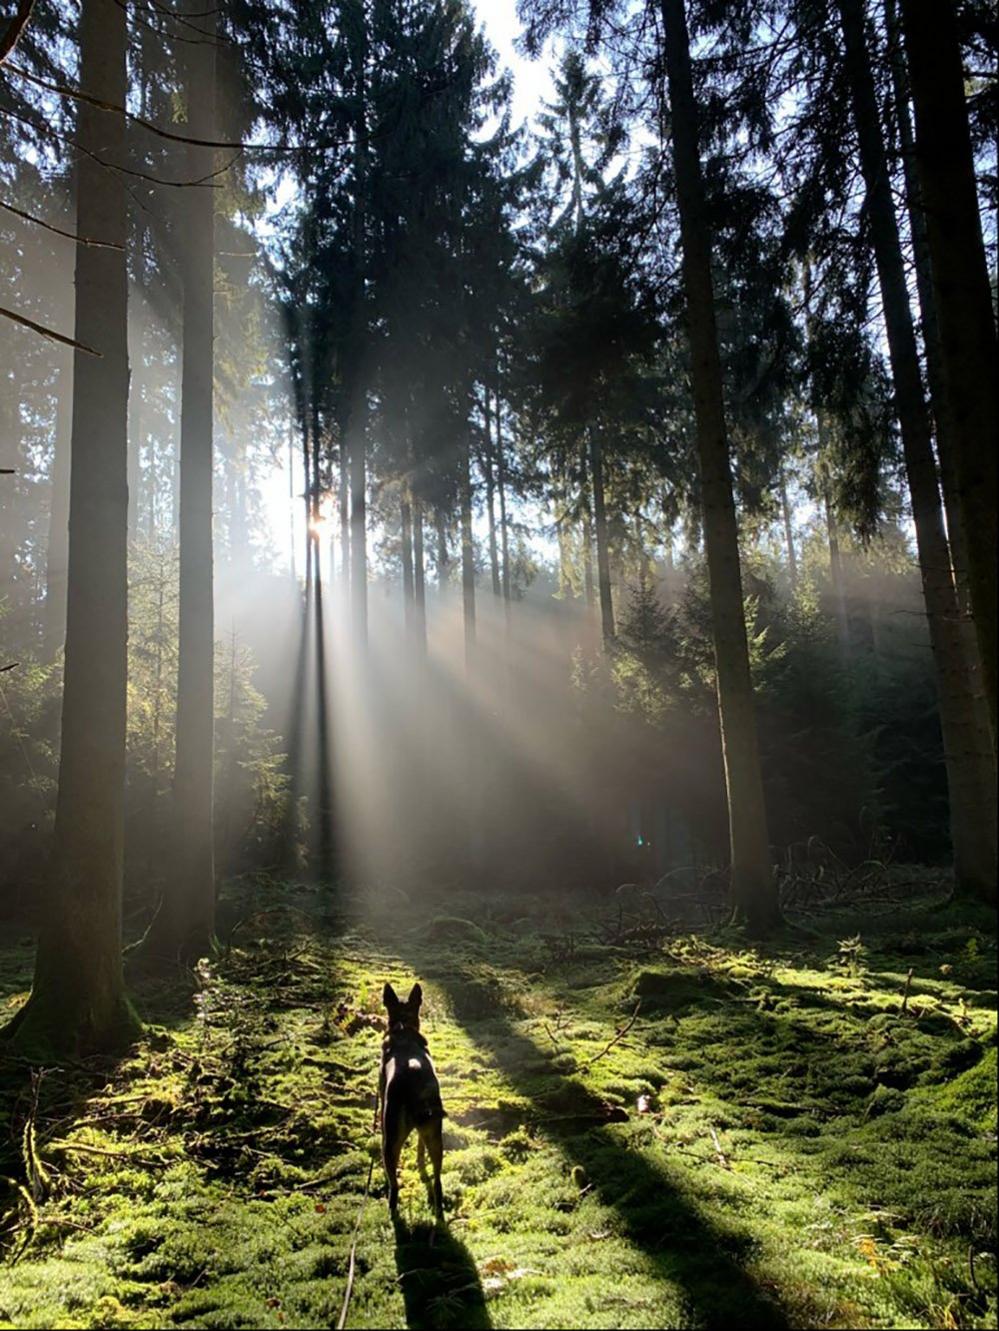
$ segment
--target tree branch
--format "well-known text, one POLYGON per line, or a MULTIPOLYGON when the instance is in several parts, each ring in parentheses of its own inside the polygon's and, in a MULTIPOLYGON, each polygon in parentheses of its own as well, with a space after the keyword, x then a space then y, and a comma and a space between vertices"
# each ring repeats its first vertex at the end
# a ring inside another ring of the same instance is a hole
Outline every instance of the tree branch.
POLYGON ((125 248, 120 244, 83 236, 60 228, 34 215, 17 208, 0 198, 0 208, 5 210, 25 220, 63 237, 82 245, 107 248, 120 251, 125 248))
POLYGON ((30 18, 34 4, 34 0, 18 0, 17 10, 0 41, 0 65, 4 64, 8 57, 12 53, 30 18))
POLYGON ((73 348, 98 357, 102 357, 102 353, 91 347, 4 307, 0 306, 0 316, 5 317, 36 332, 42 336, 73 348))

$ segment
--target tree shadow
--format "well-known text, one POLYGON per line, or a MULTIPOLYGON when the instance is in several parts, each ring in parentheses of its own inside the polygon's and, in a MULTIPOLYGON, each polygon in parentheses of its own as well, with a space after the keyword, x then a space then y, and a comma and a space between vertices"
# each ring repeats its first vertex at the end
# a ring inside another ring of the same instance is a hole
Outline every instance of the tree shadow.
POLYGON ((456 1238, 445 1225, 423 1222, 410 1226, 398 1216, 393 1219, 396 1248, 396 1268, 404 1299, 407 1327, 414 1331, 427 1331, 455 1327, 478 1331, 492 1326, 478 1271, 469 1249, 456 1238))
POLYGON ((583 1169, 587 1183, 604 1205, 614 1208, 622 1222, 622 1235, 647 1255, 658 1277, 680 1290, 689 1310, 692 1324, 714 1326, 730 1322, 738 1309, 738 1325, 747 1328, 788 1328, 787 1315, 772 1291, 763 1288, 744 1267, 753 1240, 714 1224, 642 1153, 617 1138, 610 1126, 620 1114, 577 1080, 547 1065, 542 1081, 537 1072, 539 1051, 531 1039, 520 1034, 496 1007, 493 994, 482 995, 490 1010, 487 1020, 472 1020, 462 1012, 468 998, 467 981, 456 987, 452 974, 437 971, 423 956, 423 972, 450 994, 453 987, 462 989, 455 1016, 479 1046, 487 1050, 512 1087, 535 1102, 538 1119, 570 1163, 583 1169))

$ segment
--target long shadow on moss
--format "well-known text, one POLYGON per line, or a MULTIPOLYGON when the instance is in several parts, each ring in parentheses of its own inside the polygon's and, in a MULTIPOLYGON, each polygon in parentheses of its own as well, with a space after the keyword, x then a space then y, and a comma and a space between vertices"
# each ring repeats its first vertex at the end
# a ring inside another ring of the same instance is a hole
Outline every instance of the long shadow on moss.
MULTIPOLYGON (((751 1242, 713 1225, 638 1151, 615 1139, 608 1127, 608 1105, 575 1080, 548 1069, 541 1099, 536 1070, 539 1050, 531 1040, 521 1034, 494 1008, 488 1021, 473 1022, 475 1041, 488 1050, 509 1081, 519 1092, 536 1099, 547 1130, 569 1161, 581 1167, 602 1202, 616 1210, 624 1223, 623 1234, 649 1257, 659 1277, 683 1292, 694 1324, 721 1325, 735 1319, 745 1328, 781 1328, 790 1325, 781 1305, 755 1282, 741 1263, 751 1242)), ((451 977, 424 965, 427 976, 450 992, 451 977)), ((469 1029, 459 1009, 458 1020, 469 1029)))
POLYGON ((398 1278, 404 1297, 407 1327, 414 1331, 427 1331, 448 1328, 466 1328, 470 1331, 478 1331, 492 1326, 476 1265, 468 1249, 443 1226, 424 1222, 411 1227, 397 1217, 394 1221, 398 1278))

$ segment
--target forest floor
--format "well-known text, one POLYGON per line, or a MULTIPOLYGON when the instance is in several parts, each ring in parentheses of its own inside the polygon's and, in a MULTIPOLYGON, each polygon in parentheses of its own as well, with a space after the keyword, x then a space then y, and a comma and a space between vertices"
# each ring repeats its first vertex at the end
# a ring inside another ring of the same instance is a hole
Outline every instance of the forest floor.
MULTIPOLYGON (((148 1033, 124 1058, 35 1071, 7 1061, 2 1080, 0 1166, 7 1192, 1 1224, 0 1325, 20 1327, 326 1327, 338 1324, 355 1234, 356 1268, 347 1327, 994 1327, 996 1323, 996 958, 993 914, 915 903, 867 921, 831 913, 761 949, 735 933, 617 932, 599 912, 553 920, 537 900, 495 913, 484 900, 458 899, 450 916, 389 912, 364 924, 333 918, 316 890, 261 881, 231 889, 219 955, 184 977, 132 979, 148 1033), (399 1224, 392 1227, 372 1123, 385 979, 404 989, 417 977, 425 987, 424 1025, 445 1102, 445 1224, 436 1227, 408 1145, 399 1224)), ((15 934, 0 948, 0 1004, 13 1009, 30 982, 31 939, 15 934)))

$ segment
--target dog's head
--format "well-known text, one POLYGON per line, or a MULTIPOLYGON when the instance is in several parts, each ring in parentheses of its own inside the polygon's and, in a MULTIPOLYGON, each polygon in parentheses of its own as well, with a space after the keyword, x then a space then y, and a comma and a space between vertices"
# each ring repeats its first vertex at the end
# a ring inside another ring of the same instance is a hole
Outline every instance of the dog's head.
POLYGON ((414 985, 405 1001, 399 999, 391 985, 386 982, 383 992, 383 1000, 388 1016, 388 1027, 390 1032, 401 1029, 419 1034, 420 1028, 420 1009, 422 1002, 422 988, 418 982, 414 985))

